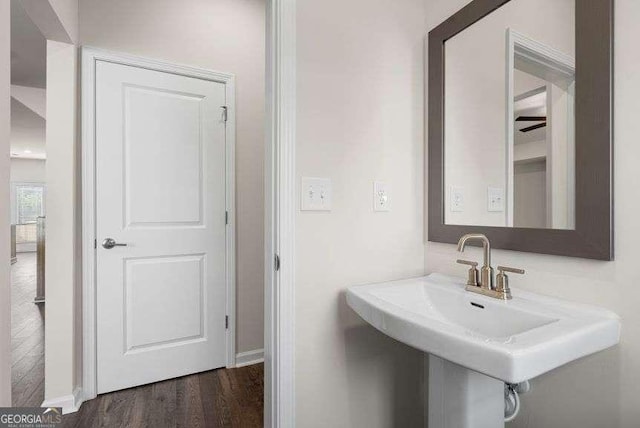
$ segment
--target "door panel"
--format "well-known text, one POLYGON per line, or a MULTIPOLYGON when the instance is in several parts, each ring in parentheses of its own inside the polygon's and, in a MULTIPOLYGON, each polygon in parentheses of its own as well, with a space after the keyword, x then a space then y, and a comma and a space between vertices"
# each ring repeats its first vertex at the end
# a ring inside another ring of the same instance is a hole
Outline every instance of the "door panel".
POLYGON ((204 338, 204 302, 205 298, 204 255, 133 259, 125 260, 125 270, 126 274, 124 283, 125 303, 125 345, 125 353, 134 350, 156 347, 204 338), (179 319, 166 316, 167 312, 183 314, 179 319))
POLYGON ((225 366, 225 126, 220 107, 225 105, 225 85, 221 83, 107 62, 99 61, 96 65, 96 230, 99 245, 107 236, 126 245, 107 249, 97 245, 97 378, 98 394, 225 366))
POLYGON ((124 121, 125 197, 127 226, 170 225, 202 225, 202 181, 204 165, 202 154, 202 142, 199 130, 203 128, 201 106, 204 97, 198 95, 171 92, 128 85, 124 89, 124 121), (181 171, 171 175, 170 171, 181 171), (171 144, 177 140, 181 144, 171 144), (156 185, 149 186, 150 181, 156 185))

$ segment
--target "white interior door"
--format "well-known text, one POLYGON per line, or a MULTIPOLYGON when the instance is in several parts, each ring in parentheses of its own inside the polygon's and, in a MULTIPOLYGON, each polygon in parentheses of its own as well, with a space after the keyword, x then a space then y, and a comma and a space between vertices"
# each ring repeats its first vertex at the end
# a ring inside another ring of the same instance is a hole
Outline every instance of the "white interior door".
POLYGON ((225 87, 222 83, 98 60, 96 64, 95 116, 96 138, 96 212, 97 392, 102 393, 225 366, 225 210, 225 124, 222 107, 225 103, 225 87), (107 237, 124 246, 104 247, 103 242, 107 237))

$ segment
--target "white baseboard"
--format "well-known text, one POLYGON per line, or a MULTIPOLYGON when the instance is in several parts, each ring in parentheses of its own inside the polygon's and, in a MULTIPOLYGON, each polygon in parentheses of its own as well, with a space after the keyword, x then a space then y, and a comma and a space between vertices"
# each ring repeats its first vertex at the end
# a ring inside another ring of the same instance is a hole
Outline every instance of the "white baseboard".
POLYGON ((264 349, 258 349, 252 351, 244 352, 236 354, 236 363, 235 367, 242 367, 260 363, 264 362, 264 349))
POLYGON ((43 401, 40 407, 58 407, 62 408, 62 413, 64 414, 75 413, 80 407, 83 401, 82 391, 80 387, 76 387, 72 394, 66 396, 58 397, 43 401))

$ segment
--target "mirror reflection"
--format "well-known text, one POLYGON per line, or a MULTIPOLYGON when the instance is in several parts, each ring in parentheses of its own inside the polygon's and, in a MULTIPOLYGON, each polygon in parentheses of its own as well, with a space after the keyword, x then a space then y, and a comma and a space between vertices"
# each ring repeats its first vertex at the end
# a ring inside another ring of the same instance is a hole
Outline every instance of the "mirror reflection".
POLYGON ((575 53, 575 0, 512 0, 445 42, 445 76, 444 212, 445 224, 534 228, 573 229, 575 225, 575 143, 574 139, 575 53))

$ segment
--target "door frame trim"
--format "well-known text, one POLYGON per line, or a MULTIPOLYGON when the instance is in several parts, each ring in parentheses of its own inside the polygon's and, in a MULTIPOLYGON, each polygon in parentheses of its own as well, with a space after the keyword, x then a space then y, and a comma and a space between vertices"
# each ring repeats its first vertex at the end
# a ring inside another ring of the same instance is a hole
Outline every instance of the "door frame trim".
POLYGON ((235 366, 236 330, 235 208, 235 78, 233 74, 171 63, 163 61, 88 47, 81 47, 81 108, 82 210, 82 378, 82 401, 97 397, 97 357, 96 292, 96 221, 95 199, 96 193, 95 162, 95 67, 97 61, 103 61, 218 82, 225 84, 225 94, 227 111, 226 136, 225 140, 226 208, 230 220, 226 226, 226 314, 230 318, 226 334, 226 364, 227 368, 235 366))
POLYGON ((297 213, 296 156, 295 152, 296 140, 296 0, 267 0, 266 112, 267 116, 265 169, 265 304, 264 371, 265 375, 264 406, 264 427, 269 428, 295 428, 295 254, 295 221, 297 213), (279 269, 276 268, 275 255, 279 257, 279 269))

